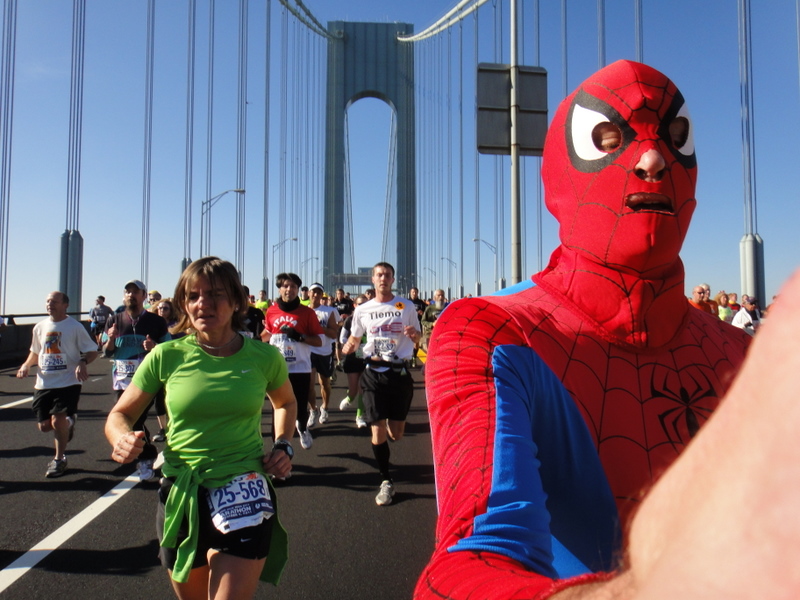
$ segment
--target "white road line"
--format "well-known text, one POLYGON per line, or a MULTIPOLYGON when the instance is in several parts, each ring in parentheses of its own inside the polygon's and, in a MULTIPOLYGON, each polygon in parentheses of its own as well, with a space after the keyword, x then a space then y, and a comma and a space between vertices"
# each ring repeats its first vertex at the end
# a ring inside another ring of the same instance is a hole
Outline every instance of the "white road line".
POLYGON ((129 476, 114 488, 86 508, 57 530, 48 536, 15 561, 0 572, 0 594, 17 580, 83 528, 139 483, 139 476, 135 473, 129 476))
POLYGON ((3 405, 0 405, 0 409, 12 408, 12 407, 20 405, 25 403, 30 402, 33 400, 33 396, 26 398, 3 405))

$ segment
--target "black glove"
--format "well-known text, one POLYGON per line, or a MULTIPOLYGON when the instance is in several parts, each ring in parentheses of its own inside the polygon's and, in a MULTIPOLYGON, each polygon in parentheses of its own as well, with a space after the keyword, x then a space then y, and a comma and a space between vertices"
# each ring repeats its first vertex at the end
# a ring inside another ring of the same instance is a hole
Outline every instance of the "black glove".
POLYGON ((303 334, 299 333, 295 328, 285 325, 281 327, 281 332, 285 334, 288 338, 294 341, 303 342, 304 338, 303 334))

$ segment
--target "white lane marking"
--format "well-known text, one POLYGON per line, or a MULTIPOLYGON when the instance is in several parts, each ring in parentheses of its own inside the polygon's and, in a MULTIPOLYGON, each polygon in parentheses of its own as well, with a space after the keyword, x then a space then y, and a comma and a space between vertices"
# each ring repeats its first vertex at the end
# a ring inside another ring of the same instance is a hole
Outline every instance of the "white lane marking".
POLYGON ((139 483, 138 475, 134 472, 114 488, 86 508, 54 532, 41 541, 20 557, 0 572, 0 594, 17 580, 83 528, 139 483))
POLYGON ((12 408, 12 407, 23 404, 29 402, 33 400, 33 396, 26 398, 9 403, 4 405, 0 405, 0 409, 12 408))

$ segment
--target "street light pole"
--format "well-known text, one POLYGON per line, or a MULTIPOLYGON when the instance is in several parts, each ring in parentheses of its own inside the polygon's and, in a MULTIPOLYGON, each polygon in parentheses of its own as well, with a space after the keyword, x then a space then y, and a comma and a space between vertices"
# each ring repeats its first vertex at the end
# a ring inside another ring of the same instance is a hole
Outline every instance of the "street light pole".
POLYGON ((293 241, 297 241, 297 237, 289 237, 291 238, 286 238, 272 246, 273 250, 272 255, 272 271, 273 283, 275 280, 275 255, 278 249, 280 249, 286 242, 293 241))
MULTIPOLYGON (((498 269, 497 248, 493 245, 486 241, 481 238, 473 238, 473 242, 480 242, 484 244, 491 250, 494 255, 494 291, 498 291, 498 269)), ((478 289, 478 295, 480 295, 480 291, 478 289)))
POLYGON ((300 269, 302 272, 303 267, 308 263, 313 260, 319 260, 319 258, 317 257, 311 257, 305 260, 300 263, 300 269))
MULTIPOLYGON (((441 257, 441 260, 447 261, 452 267, 453 265, 456 276, 455 288, 458 288, 458 283, 457 279, 458 273, 458 266, 456 262, 446 257, 441 257)), ((447 294, 448 301, 452 300, 451 293, 452 295, 452 290, 450 278, 450 271, 448 267, 448 296, 447 294)))
POLYGON ((229 189, 201 203, 201 226, 200 249, 200 255, 205 256, 210 255, 211 219, 211 209, 222 197, 231 192, 239 194, 244 194, 246 189, 229 189))

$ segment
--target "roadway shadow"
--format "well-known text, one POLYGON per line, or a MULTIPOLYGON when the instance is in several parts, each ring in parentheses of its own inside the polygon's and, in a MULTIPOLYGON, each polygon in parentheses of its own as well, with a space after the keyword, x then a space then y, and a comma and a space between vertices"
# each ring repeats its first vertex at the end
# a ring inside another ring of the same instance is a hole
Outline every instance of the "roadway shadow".
POLYGON ((141 575, 150 571, 155 568, 161 569, 158 553, 159 545, 157 539, 152 539, 146 544, 139 546, 107 550, 94 550, 67 548, 55 550, 34 567, 33 571, 45 571, 49 572, 94 575, 119 575, 132 576, 141 575))

